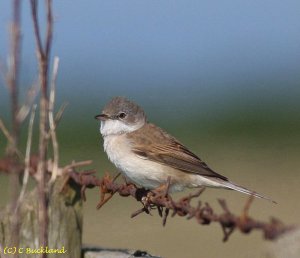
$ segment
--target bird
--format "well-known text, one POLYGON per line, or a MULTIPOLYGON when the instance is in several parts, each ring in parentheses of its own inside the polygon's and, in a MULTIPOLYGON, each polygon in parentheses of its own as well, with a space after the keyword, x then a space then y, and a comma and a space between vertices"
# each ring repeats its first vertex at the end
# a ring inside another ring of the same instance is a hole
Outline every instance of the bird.
POLYGON ((221 188, 233 190, 267 200, 275 202, 268 197, 239 185, 231 181, 225 176, 213 170, 195 154, 173 136, 154 124, 149 122, 143 109, 137 104, 124 97, 118 96, 112 98, 105 106, 100 114, 95 116, 95 119, 100 120, 100 132, 103 138, 103 147, 109 159, 129 182, 149 190, 157 189, 169 183, 168 190, 170 193, 182 191, 187 188, 199 188, 204 187, 221 188))

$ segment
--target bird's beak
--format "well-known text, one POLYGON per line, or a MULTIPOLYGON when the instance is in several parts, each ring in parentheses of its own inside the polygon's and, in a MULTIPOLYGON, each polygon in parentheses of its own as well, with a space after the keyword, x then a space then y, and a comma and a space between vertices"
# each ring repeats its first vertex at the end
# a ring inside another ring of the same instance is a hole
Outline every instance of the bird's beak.
POLYGON ((109 119, 110 117, 108 115, 101 113, 103 114, 97 115, 95 117, 96 120, 105 121, 109 119))

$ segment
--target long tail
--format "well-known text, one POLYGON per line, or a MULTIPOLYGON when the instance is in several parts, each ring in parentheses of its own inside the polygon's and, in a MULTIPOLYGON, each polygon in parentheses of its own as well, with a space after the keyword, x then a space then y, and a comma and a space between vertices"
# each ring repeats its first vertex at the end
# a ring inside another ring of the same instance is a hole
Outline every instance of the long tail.
POLYGON ((238 185, 230 181, 222 181, 222 185, 226 188, 238 191, 246 194, 255 196, 255 197, 267 200, 272 202, 276 204, 278 203, 268 197, 265 196, 258 193, 254 191, 252 191, 244 187, 238 185))

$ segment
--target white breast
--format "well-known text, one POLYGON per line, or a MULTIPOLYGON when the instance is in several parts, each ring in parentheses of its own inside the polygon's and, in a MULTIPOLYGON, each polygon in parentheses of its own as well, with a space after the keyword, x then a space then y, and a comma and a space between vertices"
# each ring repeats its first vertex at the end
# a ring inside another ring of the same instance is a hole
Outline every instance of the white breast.
POLYGON ((115 166, 121 170, 123 170, 122 168, 124 164, 128 158, 128 154, 130 154, 130 146, 126 139, 123 135, 106 135, 108 136, 104 136, 104 149, 108 156, 111 162, 115 164, 115 166))

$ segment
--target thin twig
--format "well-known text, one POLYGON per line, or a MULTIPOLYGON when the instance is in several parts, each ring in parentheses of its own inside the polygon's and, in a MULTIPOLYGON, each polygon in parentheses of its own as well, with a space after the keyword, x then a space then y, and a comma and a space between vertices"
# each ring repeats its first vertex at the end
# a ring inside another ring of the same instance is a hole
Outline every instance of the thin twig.
POLYGON ((54 108, 55 98, 55 92, 57 76, 59 61, 59 59, 60 58, 56 57, 54 58, 53 71, 51 83, 51 87, 49 101, 49 120, 50 132, 52 141, 53 151, 53 169, 49 183, 50 185, 53 184, 57 176, 58 165, 59 161, 59 148, 56 134, 56 130, 53 112, 54 108))
POLYGON ((7 139, 8 141, 8 142, 12 143, 13 141, 13 139, 10 133, 6 127, 4 123, 0 117, 0 128, 3 133, 7 139))
MULTIPOLYGON (((6 127, 2 119, 0 117, 0 129, 3 133, 5 137, 6 137, 8 142, 8 146, 11 146, 12 146, 14 141, 13 138, 13 137, 9 131, 6 127)), ((16 145, 14 148, 14 149, 14 151, 18 158, 21 159, 23 158, 23 154, 20 151, 16 145)), ((13 148, 11 147, 9 149, 10 151, 13 150, 13 148)))
MULTIPOLYGON (((12 4, 12 21, 10 29, 10 53, 8 58, 7 83, 10 95, 11 115, 11 139, 8 143, 7 154, 15 163, 19 163, 18 156, 18 150, 20 135, 20 124, 17 118, 17 115, 19 107, 19 87, 18 83, 19 77, 20 61, 21 31, 20 25, 21 15, 21 0, 14 0, 12 4)), ((11 222, 11 226, 10 230, 11 238, 9 245, 13 246, 18 248, 19 244, 20 216, 19 210, 16 209, 20 186, 19 181, 19 172, 16 166, 12 166, 9 172, 10 174, 10 210, 12 214, 11 222)), ((14 254, 14 258, 18 256, 17 254, 14 254)))
POLYGON ((86 166, 92 164, 92 160, 85 160, 87 161, 74 162, 74 161, 70 164, 66 166, 62 169, 62 174, 69 172, 69 170, 70 170, 77 167, 86 166))
POLYGON ((43 55, 43 51, 42 42, 40 34, 40 30, 39 25, 37 12, 38 6, 38 0, 30 0, 31 2, 31 10, 33 22, 35 36, 37 48, 37 54, 39 55, 43 55))
POLYGON ((35 99, 38 94, 40 88, 39 87, 38 83, 33 83, 33 84, 30 88, 27 93, 27 97, 24 104, 21 106, 18 112, 17 116, 17 120, 18 120, 20 124, 24 121, 30 112, 31 109, 35 99))
POLYGON ((30 158, 32 141, 33 127, 35 115, 36 107, 38 106, 34 105, 32 109, 29 123, 28 130, 28 134, 26 147, 25 162, 25 167, 23 179, 22 187, 18 201, 18 205, 20 205, 22 202, 24 197, 28 182, 29 177, 30 165, 30 158))
POLYGON ((46 35, 45 50, 44 52, 46 57, 48 58, 50 53, 51 45, 52 41, 53 25, 52 5, 52 0, 46 0, 46 9, 47 15, 46 13, 47 19, 47 30, 46 35))
POLYGON ((15 147, 18 143, 19 129, 19 122, 17 121, 18 105, 19 105, 18 100, 18 77, 19 73, 20 51, 21 40, 20 29, 20 14, 21 16, 20 7, 20 0, 14 0, 13 5, 13 20, 11 26, 11 49, 9 57, 8 67, 7 80, 7 84, 10 92, 11 102, 12 126, 12 133, 15 143, 14 142, 15 147))
POLYGON ((61 106, 57 112, 55 116, 55 129, 58 125, 58 124, 60 121, 65 110, 68 105, 67 101, 66 103, 65 101, 61 106))
MULTIPOLYGON (((39 142, 39 159, 37 175, 38 184, 39 220, 39 245, 43 246, 47 246, 48 240, 48 216, 47 212, 48 206, 48 193, 46 181, 46 175, 47 141, 48 139, 47 134, 49 130, 49 125, 47 117, 48 113, 48 74, 50 58, 50 52, 52 40, 53 21, 52 14, 52 0, 46 0, 46 11, 47 19, 45 41, 45 48, 43 48, 38 19, 38 13, 37 0, 31 0, 31 10, 34 29, 37 48, 37 52, 39 71, 39 78, 41 87, 40 108, 40 118, 39 129, 40 133, 39 142)), ((46 257, 46 254, 41 254, 41 257, 46 257)))
MULTIPOLYGON (((60 107, 56 114, 55 113, 54 122, 54 127, 55 131, 58 126, 63 114, 65 110, 68 105, 67 101, 66 103, 65 101, 60 107)), ((47 138, 48 140, 51 136, 51 130, 49 130, 49 132, 47 134, 47 138)))

